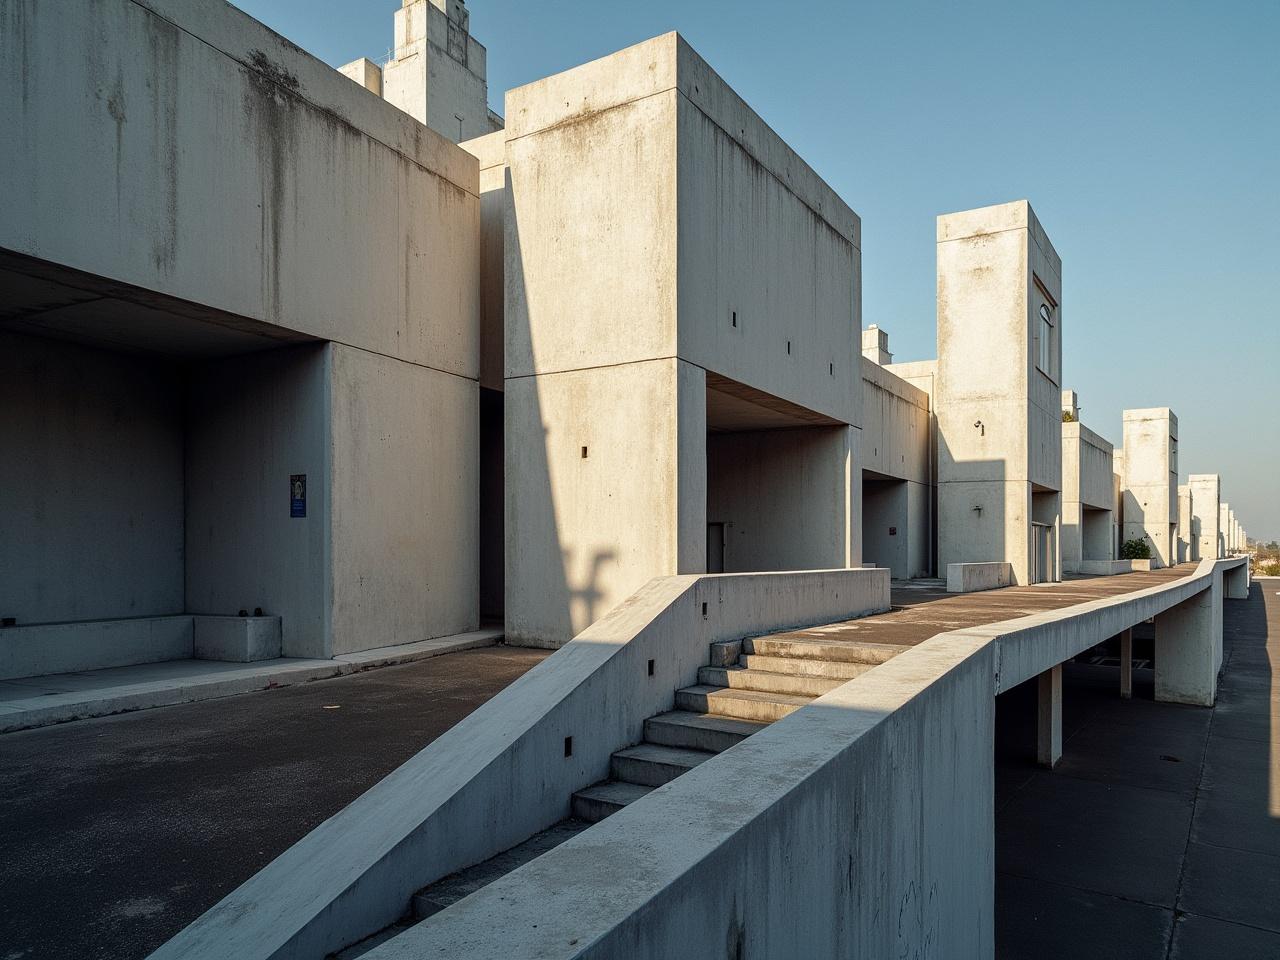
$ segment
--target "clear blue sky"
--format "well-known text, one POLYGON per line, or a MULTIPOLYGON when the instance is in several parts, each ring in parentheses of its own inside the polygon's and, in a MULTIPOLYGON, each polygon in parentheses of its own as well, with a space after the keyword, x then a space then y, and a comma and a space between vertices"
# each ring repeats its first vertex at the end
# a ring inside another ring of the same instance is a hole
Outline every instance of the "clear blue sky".
MULTIPOLYGON (((1130 2, 1001 2, 674 0, 469 0, 472 33, 488 48, 490 100, 502 114, 504 91, 676 28, 863 218, 864 322, 887 328, 898 361, 935 356, 934 221, 936 214, 1020 198, 1030 199, 1064 261, 1064 385, 1079 391, 1083 422, 1119 445, 1124 407, 1171 406, 1179 418, 1182 474, 1217 471, 1239 519, 1254 535, 1280 539, 1280 29, 1280 2, 1130 2)), ((238 0, 237 5, 332 65, 387 52, 397 0, 238 0)))

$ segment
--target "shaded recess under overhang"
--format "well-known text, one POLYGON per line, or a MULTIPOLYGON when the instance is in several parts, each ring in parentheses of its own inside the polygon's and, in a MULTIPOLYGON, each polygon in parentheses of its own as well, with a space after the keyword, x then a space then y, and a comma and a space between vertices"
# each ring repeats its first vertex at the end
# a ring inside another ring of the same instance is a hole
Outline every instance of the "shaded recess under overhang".
POLYGON ((314 337, 21 254, 0 250, 0 331, 72 341, 109 350, 187 358, 218 358, 270 349, 294 343, 315 342, 314 337))
POLYGON ((842 422, 707 370, 706 375, 706 418, 708 433, 724 433, 820 426, 845 426, 842 422))

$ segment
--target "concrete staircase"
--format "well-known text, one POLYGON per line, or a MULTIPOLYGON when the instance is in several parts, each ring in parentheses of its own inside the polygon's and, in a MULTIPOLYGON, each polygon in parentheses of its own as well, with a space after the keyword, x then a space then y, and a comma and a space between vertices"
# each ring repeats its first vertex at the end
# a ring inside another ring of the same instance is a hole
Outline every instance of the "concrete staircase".
POLYGON ((675 709, 645 720, 643 741, 611 755, 610 778, 573 794, 571 804, 572 818, 551 827, 514 848, 434 883, 413 896, 411 915, 395 926, 338 954, 339 960, 352 960, 416 922, 429 917, 551 849, 585 829, 838 686, 909 648, 890 644, 821 640, 802 632, 711 644, 711 664, 700 669, 697 684, 675 691, 675 709))
POLYGON ((748 736, 908 648, 898 645, 818 640, 796 636, 773 636, 712 644, 711 664, 700 669, 697 684, 676 691, 675 710, 646 720, 643 742, 612 754, 610 778, 572 795, 573 816, 590 823, 599 821, 748 736))

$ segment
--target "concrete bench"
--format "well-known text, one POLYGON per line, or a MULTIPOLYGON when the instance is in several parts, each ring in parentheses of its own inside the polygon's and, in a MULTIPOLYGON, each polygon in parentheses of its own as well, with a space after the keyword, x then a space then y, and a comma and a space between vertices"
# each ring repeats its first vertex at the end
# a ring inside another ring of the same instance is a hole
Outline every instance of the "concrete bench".
POLYGON ((947 593, 966 593, 994 589, 1011 585, 1013 581, 1012 566, 1007 562, 970 562, 947 564, 947 593))

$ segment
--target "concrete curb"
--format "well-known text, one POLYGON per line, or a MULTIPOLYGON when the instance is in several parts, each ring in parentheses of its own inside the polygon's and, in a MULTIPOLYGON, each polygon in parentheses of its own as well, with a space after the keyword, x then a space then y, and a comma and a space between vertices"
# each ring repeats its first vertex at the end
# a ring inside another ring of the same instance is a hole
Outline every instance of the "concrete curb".
MULTIPOLYGON (((502 629, 489 629, 342 655, 329 660, 299 660, 284 658, 245 665, 241 668, 204 675, 196 668, 189 675, 47 695, 38 699, 39 706, 25 707, 15 700, 0 702, 0 734, 82 719, 231 696, 352 674, 382 667, 408 663, 440 655, 497 644, 503 637, 502 629)), ((198 665, 209 661, 191 661, 198 665)))

